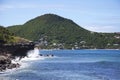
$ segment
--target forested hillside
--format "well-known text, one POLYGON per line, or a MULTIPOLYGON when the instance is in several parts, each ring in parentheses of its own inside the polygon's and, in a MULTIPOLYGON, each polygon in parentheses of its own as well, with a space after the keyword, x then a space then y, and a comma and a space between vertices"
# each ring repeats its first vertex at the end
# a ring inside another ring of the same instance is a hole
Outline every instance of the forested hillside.
POLYGON ((44 14, 46 15, 39 16, 35 18, 30 20, 24 24, 23 25, 9 26, 7 29, 9 30, 17 36, 18 36, 31 40, 35 41, 39 41, 39 43, 44 44, 44 47, 47 48, 65 48, 69 49, 73 48, 77 49, 84 48, 118 48, 116 49, 120 48, 120 34, 118 33, 100 33, 89 31, 76 24, 76 23, 69 19, 64 18, 54 14, 44 14))
POLYGON ((0 44, 13 44, 18 43, 29 42, 29 40, 23 38, 17 37, 14 35, 15 34, 11 32, 2 26, 0 26, 0 44))
POLYGON ((14 42, 14 38, 12 33, 11 33, 5 28, 1 26, 0 27, 0 41, 1 45, 3 43, 9 43, 14 42))

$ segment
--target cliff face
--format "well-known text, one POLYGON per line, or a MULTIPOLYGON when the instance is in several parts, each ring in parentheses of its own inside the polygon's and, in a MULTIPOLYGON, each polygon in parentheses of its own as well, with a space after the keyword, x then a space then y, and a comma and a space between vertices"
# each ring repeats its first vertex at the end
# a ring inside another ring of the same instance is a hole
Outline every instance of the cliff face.
POLYGON ((23 43, 19 44, 15 44, 1 45, 0 48, 0 54, 4 55, 8 54, 12 54, 10 55, 14 57, 17 56, 19 57, 26 56, 27 51, 34 49, 34 44, 30 43, 24 44, 26 43, 23 43))
POLYGON ((27 51, 32 50, 30 49, 34 49, 34 44, 29 44, 31 43, 27 44, 21 44, 11 45, 13 44, 9 45, 1 45, 0 48, 0 71, 5 71, 6 69, 10 69, 19 67, 21 65, 17 63, 15 64, 14 62, 13 64, 11 60, 15 58, 16 57, 20 57, 21 58, 27 55, 27 51))

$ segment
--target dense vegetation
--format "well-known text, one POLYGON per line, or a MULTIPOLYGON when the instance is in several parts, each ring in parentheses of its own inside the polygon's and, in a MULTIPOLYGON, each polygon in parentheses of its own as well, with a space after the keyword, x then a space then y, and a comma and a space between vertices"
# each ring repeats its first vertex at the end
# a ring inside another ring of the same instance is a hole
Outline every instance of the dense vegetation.
POLYGON ((9 30, 17 36, 18 36, 31 40, 35 41, 39 41, 40 44, 44 44, 44 48, 76 48, 76 49, 83 48, 120 48, 120 34, 118 33, 102 33, 92 32, 85 29, 81 27, 75 23, 71 20, 61 17, 57 15, 51 14, 46 14, 41 16, 40 16, 33 19, 29 21, 22 25, 9 26, 8 29, 9 30))
POLYGON ((0 27, 0 43, 9 43, 14 42, 14 38, 12 33, 11 33, 5 28, 1 26, 0 27))
POLYGON ((0 26, 0 44, 10 44, 24 42, 28 42, 28 40, 23 38, 17 37, 11 32, 2 26, 0 26))

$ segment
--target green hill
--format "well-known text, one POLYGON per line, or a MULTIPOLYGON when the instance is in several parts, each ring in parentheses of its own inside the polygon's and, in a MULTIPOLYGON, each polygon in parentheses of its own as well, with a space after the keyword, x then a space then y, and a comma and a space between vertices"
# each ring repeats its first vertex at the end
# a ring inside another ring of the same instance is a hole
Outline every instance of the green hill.
POLYGON ((2 26, 0 26, 0 44, 7 44, 18 43, 23 42, 21 43, 25 42, 29 42, 29 40, 23 38, 17 37, 11 32, 2 26))
POLYGON ((1 26, 0 27, 0 44, 9 43, 13 42, 14 40, 13 34, 11 33, 5 28, 1 26))
POLYGON ((114 33, 109 34, 107 33, 102 33, 92 32, 85 29, 73 22, 72 20, 64 18, 54 14, 47 14, 40 16, 33 19, 29 21, 22 25, 10 26, 8 27, 8 31, 9 30, 15 34, 17 36, 19 36, 30 40, 37 41, 39 40, 41 44, 47 45, 43 47, 52 48, 60 47, 65 48, 120 48, 120 39, 114 37, 116 36, 120 37, 120 34, 114 33))

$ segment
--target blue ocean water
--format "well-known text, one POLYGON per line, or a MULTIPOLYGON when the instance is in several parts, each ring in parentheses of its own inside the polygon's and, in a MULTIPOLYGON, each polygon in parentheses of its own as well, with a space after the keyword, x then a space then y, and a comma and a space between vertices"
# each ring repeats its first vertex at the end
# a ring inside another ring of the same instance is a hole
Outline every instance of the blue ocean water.
POLYGON ((45 54, 54 54, 54 56, 53 58, 49 58, 42 60, 38 60, 28 61, 24 62, 26 65, 27 66, 19 69, 17 69, 7 73, 1 74, 0 75, 0 80, 120 80, 120 50, 40 50, 40 53, 45 54))

